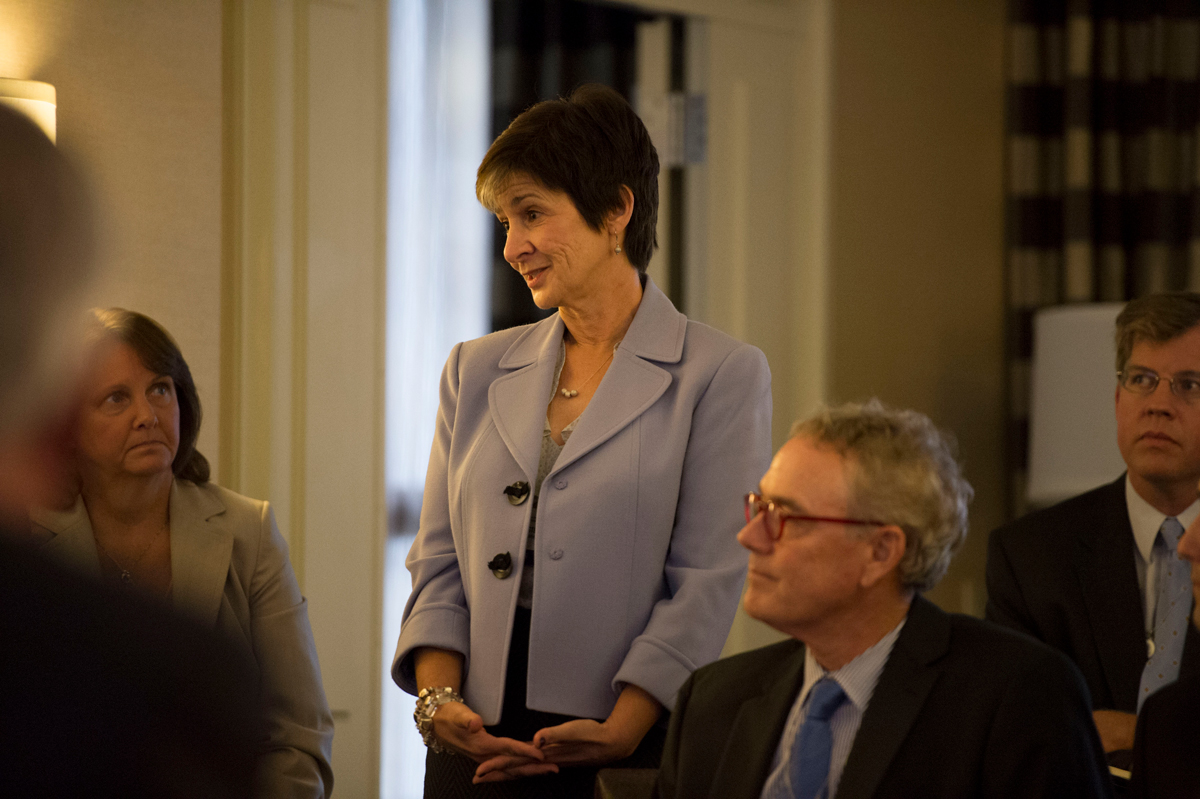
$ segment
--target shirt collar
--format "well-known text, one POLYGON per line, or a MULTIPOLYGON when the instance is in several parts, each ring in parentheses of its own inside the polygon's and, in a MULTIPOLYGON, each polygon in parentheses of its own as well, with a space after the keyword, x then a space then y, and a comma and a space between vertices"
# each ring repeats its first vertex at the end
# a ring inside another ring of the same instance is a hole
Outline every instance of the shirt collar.
MULTIPOLYGON (((1150 562, 1153 546, 1159 530, 1167 516, 1156 509, 1140 496, 1134 488, 1127 472, 1125 480, 1125 495, 1129 518, 1136 546, 1146 563, 1150 562)), ((1200 498, 1175 517, 1186 530, 1200 513, 1200 498)))
POLYGON ((826 676, 834 678, 842 688, 848 698, 860 712, 864 711, 870 700, 880 675, 894 645, 907 619, 906 615, 891 631, 869 648, 839 669, 828 672, 816 661, 809 647, 805 648, 805 675, 799 699, 801 703, 805 702, 809 691, 816 682, 826 676))

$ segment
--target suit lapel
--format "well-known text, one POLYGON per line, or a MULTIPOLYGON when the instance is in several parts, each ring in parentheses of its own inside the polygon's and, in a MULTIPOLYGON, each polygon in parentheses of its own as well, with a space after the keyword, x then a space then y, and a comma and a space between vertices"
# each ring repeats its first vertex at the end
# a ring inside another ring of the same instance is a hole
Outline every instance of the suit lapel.
POLYGON ((172 486, 169 506, 171 537, 172 603, 176 608, 189 614, 207 626, 215 625, 232 558, 233 534, 223 523, 224 506, 214 494, 191 484, 176 480, 172 486))
POLYGON ((919 595, 914 599, 905 625, 884 668, 855 738, 838 786, 837 799, 867 799, 875 794, 883 777, 918 716, 931 689, 941 673, 939 662, 949 650, 950 624, 944 613, 919 595))
MULTIPOLYGON (((1145 656, 1143 605, 1137 579, 1133 534, 1124 497, 1124 475, 1104 493, 1104 501, 1095 506, 1094 515, 1079 527, 1083 533, 1077 537, 1077 569, 1090 629, 1114 708, 1134 707, 1145 656)), ((1104 706, 1103 697, 1093 697, 1097 704, 1104 706)))
POLYGON ((54 536, 41 547, 41 552, 48 557, 99 580, 101 574, 99 553, 85 505, 81 496, 77 496, 73 507, 65 511, 38 509, 31 512, 31 522, 52 532, 54 536))
POLYGON ((677 311, 667 298, 648 277, 644 286, 642 300, 608 370, 555 465, 555 472, 563 469, 605 442, 648 409, 665 392, 672 382, 671 373, 652 362, 676 363, 681 359, 686 332, 686 317, 677 311))
POLYGON ((529 481, 536 478, 551 387, 564 327, 561 318, 557 314, 535 325, 512 345, 499 362, 499 368, 516 370, 494 380, 488 390, 489 409, 499 434, 529 481))
POLYGON ((789 713, 803 682, 805 651, 803 646, 797 645, 786 671, 761 694, 742 703, 739 708, 729 734, 709 792, 710 799, 758 799, 769 774, 775 753, 789 713))

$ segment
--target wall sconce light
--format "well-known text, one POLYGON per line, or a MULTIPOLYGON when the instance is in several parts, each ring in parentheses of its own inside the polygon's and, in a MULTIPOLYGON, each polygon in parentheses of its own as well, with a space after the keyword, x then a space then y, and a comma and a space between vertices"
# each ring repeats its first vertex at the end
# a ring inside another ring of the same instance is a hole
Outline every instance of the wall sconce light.
POLYGON ((56 141, 56 91, 53 85, 38 81, 4 78, 0 78, 0 103, 25 114, 41 127, 52 142, 56 141))

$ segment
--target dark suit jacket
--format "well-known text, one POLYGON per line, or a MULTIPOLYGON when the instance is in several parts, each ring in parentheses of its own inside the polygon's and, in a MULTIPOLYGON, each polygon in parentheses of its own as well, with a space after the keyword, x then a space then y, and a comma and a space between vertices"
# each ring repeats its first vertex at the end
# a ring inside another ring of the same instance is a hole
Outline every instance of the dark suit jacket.
POLYGON ((1135 742, 1130 799, 1195 799, 1200 793, 1200 684, 1199 678, 1189 678, 1162 689, 1146 700, 1139 718, 1135 742))
MULTIPOLYGON (((879 680, 848 757, 835 799, 906 797, 961 799, 968 797, 1106 797, 1111 795, 1100 744, 1090 718, 1090 707, 1079 673, 1059 654, 1031 640, 969 617, 947 614, 918 596, 879 680)), ((758 799, 790 709, 803 682, 804 647, 792 640, 719 661, 697 671, 681 690, 671 722, 657 788, 659 799, 758 799)))
POLYGON ((47 797, 249 799, 261 728, 256 680, 238 651, 215 633, 167 611, 64 570, 12 542, 0 528, 0 721, 0 796, 47 797))
MULTIPOLYGON (((1147 657, 1142 599, 1136 572, 1135 545, 1127 511, 1123 475, 1117 481, 1023 518, 993 532, 990 539, 987 566, 987 619, 1030 635, 1066 654, 1078 667, 1087 683, 1094 707, 1135 712, 1141 674, 1147 657)), ((1180 676, 1200 673, 1200 635, 1190 626, 1180 676)))

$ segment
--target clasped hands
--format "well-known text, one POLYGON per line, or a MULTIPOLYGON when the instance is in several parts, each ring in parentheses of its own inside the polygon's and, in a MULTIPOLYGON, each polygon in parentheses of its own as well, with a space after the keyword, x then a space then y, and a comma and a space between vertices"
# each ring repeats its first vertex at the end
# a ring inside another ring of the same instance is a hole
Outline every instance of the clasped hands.
POLYGON ((598 765, 621 759, 633 753, 646 731, 610 718, 603 722, 587 719, 579 719, 539 730, 530 742, 494 736, 484 730, 481 717, 463 703, 451 702, 438 708, 433 720, 434 733, 442 744, 470 758, 479 764, 473 779, 474 783, 493 782, 558 772, 560 766, 598 765))

